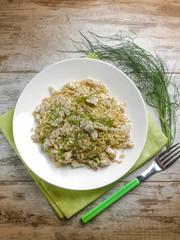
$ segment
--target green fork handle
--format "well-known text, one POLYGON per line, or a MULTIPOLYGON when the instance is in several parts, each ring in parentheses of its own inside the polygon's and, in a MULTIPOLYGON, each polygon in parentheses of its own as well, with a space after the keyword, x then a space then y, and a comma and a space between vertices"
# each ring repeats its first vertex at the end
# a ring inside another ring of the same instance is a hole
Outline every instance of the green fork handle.
POLYGON ((83 223, 87 223, 89 221, 112 204, 124 195, 134 188, 141 183, 140 182, 137 178, 135 178, 119 190, 106 199, 91 210, 81 217, 81 219, 83 223))

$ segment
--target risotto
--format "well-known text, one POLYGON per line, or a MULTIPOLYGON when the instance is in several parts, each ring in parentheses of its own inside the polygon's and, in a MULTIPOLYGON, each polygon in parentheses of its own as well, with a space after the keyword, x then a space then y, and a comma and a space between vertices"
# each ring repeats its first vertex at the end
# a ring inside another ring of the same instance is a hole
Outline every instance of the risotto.
POLYGON ((113 162, 121 162, 121 158, 125 155, 122 153, 117 158, 117 149, 132 148, 134 145, 130 137, 130 133, 131 125, 130 121, 125 113, 125 103, 118 103, 116 99, 112 96, 110 96, 108 89, 102 82, 91 79, 86 79, 81 81, 72 81, 64 85, 60 91, 54 89, 54 87, 50 87, 51 97, 44 98, 41 104, 37 106, 33 113, 37 124, 32 137, 33 142, 40 143, 43 148, 52 160, 56 163, 57 167, 69 164, 73 167, 81 167, 86 165, 90 168, 96 169, 107 166, 113 162))

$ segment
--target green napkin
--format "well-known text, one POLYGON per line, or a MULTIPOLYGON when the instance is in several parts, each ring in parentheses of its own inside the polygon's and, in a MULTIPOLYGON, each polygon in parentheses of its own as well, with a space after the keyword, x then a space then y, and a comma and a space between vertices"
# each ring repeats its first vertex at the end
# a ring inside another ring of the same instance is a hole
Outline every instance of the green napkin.
MULTIPOLYGON (((69 218, 75 214, 95 200, 116 184, 117 183, 113 183, 107 186, 97 189, 93 190, 81 191, 69 190, 54 186, 48 183, 37 176, 29 169, 20 156, 15 145, 13 137, 12 125, 14 110, 14 108, 3 114, 0 118, 0 128, 3 133, 27 169, 31 175, 54 209, 57 213, 60 218, 64 217, 69 218)), ((151 118, 152 117, 148 116, 148 133, 146 143, 142 153, 135 165, 131 169, 124 177, 138 168, 149 160, 160 151, 162 147, 164 147, 167 142, 167 138, 166 137, 157 126, 151 118)), ((97 55, 90 54, 86 57, 98 59, 97 55)))

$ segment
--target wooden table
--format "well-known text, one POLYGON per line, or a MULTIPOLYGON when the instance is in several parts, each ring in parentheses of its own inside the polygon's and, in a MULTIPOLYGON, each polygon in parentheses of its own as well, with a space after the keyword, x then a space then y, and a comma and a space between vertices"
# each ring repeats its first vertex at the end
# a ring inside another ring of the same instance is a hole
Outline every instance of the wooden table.
MULTIPOLYGON (((78 40, 80 37, 79 30, 86 34, 89 30, 102 35, 110 35, 118 32, 129 33, 134 32, 137 36, 135 42, 150 52, 155 51, 168 64, 168 72, 174 75, 176 82, 180 81, 180 1, 174 0, 146 0, 142 1, 134 0, 121 1, 115 0, 89 0, 85 1, 45 0, 0 0, 0 7, 0 116, 15 105, 21 92, 30 80, 40 71, 47 66, 59 60, 78 56, 68 53, 60 54, 59 49, 69 50, 74 49, 68 37, 78 40)), ((149 163, 127 177, 94 203, 68 220, 60 220, 48 202, 3 135, 0 132, 0 239, 49 239, 72 239, 90 239, 165 239, 169 240, 180 239, 180 161, 173 167, 167 171, 154 175, 119 201, 86 225, 82 225, 79 220, 82 215, 106 197, 110 195, 150 165, 149 163)), ((148 111, 159 126, 159 121, 153 109, 147 106, 148 111)), ((180 118, 178 118, 176 141, 180 140, 180 118)))

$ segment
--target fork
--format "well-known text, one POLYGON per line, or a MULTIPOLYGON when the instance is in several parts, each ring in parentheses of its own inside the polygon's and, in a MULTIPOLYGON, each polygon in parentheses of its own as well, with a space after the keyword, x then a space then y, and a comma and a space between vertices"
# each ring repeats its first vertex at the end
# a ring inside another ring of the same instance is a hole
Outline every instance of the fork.
POLYGON ((106 199, 98 205, 81 217, 81 222, 86 223, 97 215, 124 195, 137 186, 143 181, 153 174, 164 170, 171 166, 174 163, 180 158, 180 153, 179 149, 180 149, 179 143, 177 143, 170 148, 164 151, 155 157, 155 159, 148 169, 138 176, 132 180, 127 184, 119 190, 106 199))

